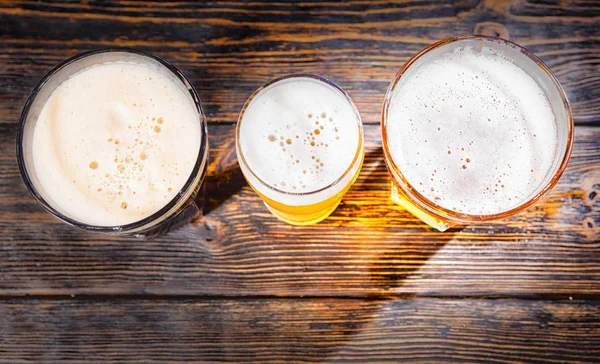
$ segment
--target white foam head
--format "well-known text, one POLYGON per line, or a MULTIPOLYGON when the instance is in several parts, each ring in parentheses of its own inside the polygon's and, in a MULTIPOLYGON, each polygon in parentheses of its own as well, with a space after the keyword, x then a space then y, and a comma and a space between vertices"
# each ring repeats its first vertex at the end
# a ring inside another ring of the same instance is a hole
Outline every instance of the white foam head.
POLYGON ((202 135, 200 117, 191 97, 166 68, 144 63, 140 55, 140 63, 124 62, 113 62, 94 65, 73 75, 54 90, 44 105, 33 129, 31 147, 33 164, 38 183, 37 188, 45 199, 60 212, 77 221, 98 226, 114 226, 132 223, 152 215, 173 199, 189 178, 198 156, 202 135))
POLYGON ((346 187, 362 163, 363 148, 363 137, 360 117, 353 103, 345 93, 328 82, 315 77, 301 76, 288 78, 272 83, 258 93, 247 105, 239 122, 237 151, 241 167, 250 184, 262 194, 278 202, 293 206, 313 204, 330 198, 346 187), (313 192, 327 188, 317 194, 313 192))
POLYGON ((545 182, 557 159, 557 126, 553 110, 543 89, 532 77, 499 51, 456 46, 452 51, 412 65, 402 77, 391 95, 386 127, 389 152, 393 161, 407 180, 420 194, 441 207, 466 214, 487 215, 499 213, 518 206, 533 195, 545 182))

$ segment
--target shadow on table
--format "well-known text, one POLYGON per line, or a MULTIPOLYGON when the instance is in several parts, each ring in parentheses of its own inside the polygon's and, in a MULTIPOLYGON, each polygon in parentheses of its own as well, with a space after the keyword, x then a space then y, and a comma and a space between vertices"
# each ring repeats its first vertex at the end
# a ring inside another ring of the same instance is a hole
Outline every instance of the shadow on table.
POLYGON ((357 190, 362 190, 364 185, 368 189, 372 186, 383 186, 385 203, 375 207, 375 220, 379 220, 378 225, 383 231, 380 239, 382 248, 374 259, 369 262, 370 286, 375 289, 382 289, 392 295, 396 294, 411 293, 411 291, 401 289, 406 279, 417 273, 437 251, 445 246, 461 228, 454 228, 444 232, 440 232, 430 227, 413 215, 389 199, 391 178, 388 172, 381 147, 377 147, 366 154, 365 160, 369 160, 370 168, 361 180, 362 184, 357 184, 357 190))
POLYGON ((207 215, 236 194, 247 184, 239 166, 236 164, 229 168, 206 176, 204 189, 205 189, 203 196, 199 195, 196 201, 199 206, 202 206, 202 214, 207 215))
MULTIPOLYGON (((351 345, 352 337, 360 333, 364 326, 368 326, 388 302, 401 301, 406 297, 414 296, 415 287, 406 287, 411 278, 420 275, 420 271, 434 255, 450 241, 461 228, 454 228, 442 233, 430 227, 389 199, 391 181, 381 146, 368 151, 365 157, 365 165, 369 166, 363 170, 363 174, 355 187, 355 191, 366 193, 373 190, 374 185, 381 192, 383 185, 384 203, 379 204, 375 203, 373 207, 374 212, 366 218, 367 230, 371 225, 371 221, 376 222, 373 234, 382 234, 378 238, 377 251, 369 261, 368 269, 369 273, 367 285, 374 293, 369 299, 377 298, 382 300, 379 304, 369 306, 369 310, 361 310, 358 314, 360 320, 355 319, 353 312, 339 312, 338 316, 350 318, 350 329, 343 332, 345 344, 332 345, 329 356, 322 358, 323 361, 340 360, 351 345), (352 327, 354 321, 359 322, 352 327)), ((358 203, 359 208, 363 207, 358 203)))
MULTIPOLYGON (((339 234, 347 236, 348 248, 337 246, 332 254, 326 242, 322 257, 310 268, 319 270, 315 274, 332 272, 331 281, 337 297, 323 297, 287 298, 280 303, 282 312, 269 312, 270 307, 249 322, 252 332, 275 357, 285 360, 299 359, 314 362, 342 361, 357 352, 352 339, 368 327, 385 325, 380 316, 387 304, 404 304, 404 299, 415 295, 417 287, 405 287, 410 279, 416 277, 431 258, 450 241, 460 229, 454 229, 441 233, 428 226, 384 197, 381 185, 388 186, 390 181, 380 147, 368 152, 365 157, 365 168, 347 196, 346 200, 330 218, 312 228, 339 229, 339 234), (332 259, 332 268, 322 264, 330 254, 338 256, 332 259), (288 327, 287 321, 297 322, 296 326, 288 327), (348 262, 346 266, 340 264, 345 258, 348 262), (360 237, 365 237, 364 243, 360 241, 360 237)), ((303 252, 309 249, 300 247, 298 251, 298 262, 304 262, 303 252)), ((304 282, 296 282, 299 291, 305 289, 312 290, 304 282)), ((225 338, 228 342, 236 340, 237 334, 232 332, 225 338)), ((385 188, 386 197, 389 190, 385 188)))

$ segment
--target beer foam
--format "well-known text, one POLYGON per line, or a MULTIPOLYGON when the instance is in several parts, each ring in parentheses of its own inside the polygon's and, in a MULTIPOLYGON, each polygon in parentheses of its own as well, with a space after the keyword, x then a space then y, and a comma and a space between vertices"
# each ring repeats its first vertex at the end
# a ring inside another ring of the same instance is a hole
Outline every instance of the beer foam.
POLYGON ((202 134, 199 115, 191 99, 167 71, 136 63, 115 62, 92 66, 72 76, 55 89, 41 111, 34 128, 32 140, 32 159, 43 195, 62 213, 84 223, 100 226, 117 226, 135 222, 152 215, 174 198, 190 176, 197 158, 202 134))
POLYGON ((387 121, 387 140, 391 157, 410 184, 420 193, 439 206, 461 213, 483 215, 501 213, 517 206, 532 196, 546 180, 554 161, 557 148, 557 128, 554 114, 545 93, 531 76, 504 56, 487 52, 479 52, 467 47, 411 67, 402 77, 391 95, 387 121))
POLYGON ((250 183, 264 195, 279 202, 291 205, 304 205, 322 201, 340 192, 351 181, 341 181, 333 187, 309 197, 286 196, 285 193, 298 194, 317 191, 330 185, 343 176, 348 169, 353 168, 346 177, 351 180, 362 162, 362 158, 355 159, 358 149, 363 148, 362 124, 353 104, 342 92, 323 81, 308 77, 295 77, 279 81, 269 86, 251 101, 243 115, 239 129, 238 152, 242 153, 247 165, 241 163, 243 172, 250 183), (261 184, 256 178, 284 193, 279 193, 261 184), (254 177, 248 168, 254 172, 254 177))

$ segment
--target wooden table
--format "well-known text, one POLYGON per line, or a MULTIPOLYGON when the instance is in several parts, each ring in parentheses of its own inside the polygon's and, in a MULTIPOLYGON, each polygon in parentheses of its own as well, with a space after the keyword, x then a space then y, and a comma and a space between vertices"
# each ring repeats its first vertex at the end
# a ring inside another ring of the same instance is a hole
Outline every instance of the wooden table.
POLYGON ((257 2, 175 3, 120 1, 57 4, 43 1, 2 1, 0 9, 0 359, 1 363, 48 362, 177 362, 181 361, 330 362, 600 362, 600 1, 577 1, 421 1, 393 2, 375 1, 280 3, 257 2), (107 46, 127 46, 154 52, 175 64, 194 82, 208 115, 211 150, 205 216, 161 238, 143 240, 94 235, 68 227, 47 214, 26 191, 15 161, 15 135, 22 106, 33 86, 57 63, 82 51, 107 46), (382 158, 379 121, 383 94, 396 71, 411 55, 436 40, 465 33, 497 34, 528 47, 552 68, 569 94, 577 126, 575 146, 569 166, 555 190, 533 209, 504 221, 469 225, 440 234, 388 201, 389 178, 382 158), (293 72, 309 72, 328 77, 351 93, 366 123, 367 155, 359 179, 330 218, 312 227, 294 227, 276 221, 246 184, 237 165, 233 133, 239 110, 252 91, 269 79, 293 72))

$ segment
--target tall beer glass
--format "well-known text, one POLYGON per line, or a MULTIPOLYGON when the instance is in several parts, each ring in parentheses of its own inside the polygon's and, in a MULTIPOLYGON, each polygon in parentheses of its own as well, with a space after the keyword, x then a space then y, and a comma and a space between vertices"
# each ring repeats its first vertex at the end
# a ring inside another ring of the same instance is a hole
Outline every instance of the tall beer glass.
POLYGON ((483 36, 466 36, 443 40, 424 49, 411 58, 399 71, 390 85, 384 100, 382 115, 382 136, 385 159, 392 178, 391 199, 434 228, 443 231, 453 225, 481 221, 500 219, 519 213, 538 201, 552 189, 567 166, 573 143, 573 120, 569 104, 561 86, 547 66, 531 52, 507 40, 483 36))
POLYGON ((259 88, 247 101, 239 116, 236 132, 236 148, 240 167, 249 184, 263 200, 267 208, 278 218, 291 224, 302 225, 314 224, 328 217, 336 208, 344 195, 358 177, 364 156, 364 139, 360 115, 350 97, 339 87, 330 81, 314 75, 302 74, 283 77, 272 81, 259 88))

